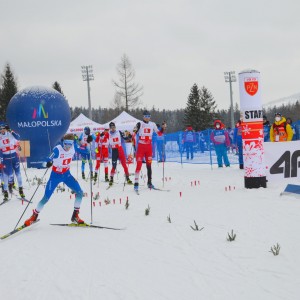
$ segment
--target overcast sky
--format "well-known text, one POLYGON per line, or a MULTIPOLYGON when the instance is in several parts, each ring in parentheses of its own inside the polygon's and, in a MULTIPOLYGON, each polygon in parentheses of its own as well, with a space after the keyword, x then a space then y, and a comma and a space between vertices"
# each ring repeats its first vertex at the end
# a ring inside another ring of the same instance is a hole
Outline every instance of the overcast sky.
MULTIPOLYGON (((109 107, 114 96, 115 90, 111 79, 117 79, 116 67, 125 52, 129 58, 136 72, 135 82, 144 87, 143 106, 164 109, 185 108, 191 86, 195 83, 200 87, 204 85, 213 95, 219 108, 228 108, 230 104, 229 84, 224 82, 224 72, 233 70, 237 72, 250 68, 261 71, 262 94, 264 103, 300 92, 300 0, 253 0, 249 1, 237 0, 117 0, 0 0, 0 67, 2 72, 6 62, 10 63, 17 77, 20 89, 34 85, 51 86, 54 81, 58 81, 71 106, 88 106, 86 82, 82 82, 81 65, 93 65, 95 79, 91 84, 92 107, 109 107)), ((238 83, 233 83, 234 101, 239 103, 238 83)))

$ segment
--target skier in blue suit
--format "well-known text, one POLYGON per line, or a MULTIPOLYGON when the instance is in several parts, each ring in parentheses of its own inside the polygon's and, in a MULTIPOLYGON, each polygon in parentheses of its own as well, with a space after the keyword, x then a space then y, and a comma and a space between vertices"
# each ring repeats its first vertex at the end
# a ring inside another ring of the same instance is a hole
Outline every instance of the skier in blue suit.
POLYGON ((37 220, 38 215, 44 207, 44 206, 49 200, 55 189, 60 182, 65 183, 71 190, 75 192, 76 196, 74 204, 74 211, 72 216, 71 221, 78 224, 83 224, 84 222, 79 216, 79 212, 83 196, 83 192, 78 182, 72 175, 70 172, 70 166, 73 157, 76 151, 83 155, 87 155, 88 150, 80 149, 77 144, 74 140, 74 134, 66 134, 63 139, 62 145, 57 145, 53 150, 47 161, 46 165, 48 168, 52 166, 52 171, 49 179, 46 186, 44 195, 35 208, 31 217, 25 221, 24 225, 28 226, 37 220))
POLYGON ((79 138, 80 148, 84 150, 88 150, 87 153, 88 154, 82 154, 82 163, 81 167, 82 175, 82 179, 85 179, 85 172, 84 174, 85 168, 85 163, 88 161, 91 174, 91 178, 93 178, 92 161, 92 159, 90 153, 90 147, 91 147, 90 143, 97 138, 95 136, 94 134, 91 135, 90 129, 89 127, 85 127, 84 129, 84 133, 81 134, 79 138))

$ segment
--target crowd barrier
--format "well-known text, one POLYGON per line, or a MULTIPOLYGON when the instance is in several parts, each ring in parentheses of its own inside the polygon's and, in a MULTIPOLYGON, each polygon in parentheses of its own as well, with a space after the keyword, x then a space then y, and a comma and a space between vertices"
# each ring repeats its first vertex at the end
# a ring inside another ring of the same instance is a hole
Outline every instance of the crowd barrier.
MULTIPOLYGON (((182 163, 199 164, 217 164, 217 159, 213 144, 210 141, 210 136, 211 130, 206 130, 199 133, 195 133, 196 141, 192 144, 193 156, 193 160, 191 157, 191 153, 189 159, 187 157, 187 149, 185 143, 183 143, 183 132, 178 132, 165 134, 163 140, 157 140, 154 135, 152 144, 153 154, 153 161, 161 161, 182 163)), ((228 157, 231 164, 238 164, 238 153, 236 147, 232 146, 228 148, 228 157)), ((130 156, 134 157, 134 148, 132 143, 123 143, 122 146, 125 153, 126 157, 130 156)), ((91 152, 93 160, 95 158, 95 146, 92 142, 91 152)), ((74 159, 81 159, 80 155, 76 154, 75 155, 74 159)))
MULTIPOLYGON (((182 131, 164 134, 163 139, 159 140, 155 134, 153 137, 152 143, 153 155, 153 161, 161 161, 182 163, 197 164, 211 164, 209 165, 217 164, 217 159, 214 145, 210 140, 210 135, 213 129, 208 129, 200 132, 195 132, 195 137, 196 141, 192 143, 193 159, 191 159, 191 154, 189 154, 189 158, 187 158, 187 149, 186 145, 183 141, 183 136, 184 132, 182 131)), ((228 157, 231 164, 239 164, 238 159, 238 149, 233 143, 233 130, 228 130, 229 135, 232 143, 230 147, 228 147, 228 157)), ((131 143, 124 143, 122 145, 127 158, 129 156, 134 157, 134 148, 131 143)), ((294 123, 295 140, 300 140, 300 120, 294 123)), ((94 160, 95 158, 95 146, 93 143, 91 152, 94 160)), ((76 155, 75 159, 80 158, 80 156, 76 155)))

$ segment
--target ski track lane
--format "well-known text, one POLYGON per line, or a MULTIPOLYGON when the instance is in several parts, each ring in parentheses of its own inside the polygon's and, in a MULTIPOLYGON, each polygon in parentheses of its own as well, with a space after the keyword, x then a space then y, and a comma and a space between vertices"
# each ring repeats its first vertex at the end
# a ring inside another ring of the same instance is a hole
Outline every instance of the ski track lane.
MULTIPOLYGON (((93 188, 94 193, 100 192, 100 198, 93 209, 93 224, 114 227, 126 227, 125 231, 117 231, 89 228, 70 228, 50 226, 49 223, 66 223, 70 221, 74 201, 69 192, 55 192, 40 216, 41 221, 33 227, 12 237, 0 242, 0 298, 7 300, 91 299, 122 300, 206 299, 219 300, 235 299, 298 300, 300 281, 298 250, 300 245, 296 238, 293 243, 290 238, 299 236, 298 222, 299 200, 287 197, 275 197, 274 189, 244 190, 243 185, 242 171, 234 167, 212 170, 208 167, 174 164, 165 164, 165 176, 172 179, 165 182, 165 189, 171 189, 169 193, 157 191, 143 190, 139 196, 134 194, 133 187, 120 184, 105 192, 107 184, 100 182, 99 188, 93 188), (276 257, 267 251, 278 241, 282 246, 282 252, 276 257), (237 234, 236 241, 229 243, 225 238, 232 228, 237 234), (194 219, 204 229, 198 233, 189 227, 194 225, 194 219), (111 201, 115 198, 116 204, 105 205, 104 200, 107 196, 111 201), (128 195, 130 207, 127 211, 124 207, 128 195), (150 205, 150 216, 145 216, 145 208, 150 205), (193 180, 200 181, 200 185, 190 187, 193 180), (224 187, 230 186, 236 189, 226 193, 224 187), (168 223, 166 217, 170 214, 172 223, 168 223), (122 205, 118 204, 122 197, 122 205)), ((19 200, 14 200, 0 208, 0 225, 1 235, 11 231, 25 207, 19 200)), ((84 197, 80 215, 86 222, 90 222, 90 195, 84 197)), ((20 224, 29 216, 43 194, 44 187, 40 187, 20 224)), ((153 164, 153 184, 161 188, 162 166, 153 164)), ((43 174, 44 170, 28 170, 28 176, 43 174)), ((79 180, 84 191, 89 193, 89 183, 79 180)), ((29 200, 37 186, 33 186, 26 194, 29 200)), ((76 175, 76 161, 72 173, 76 175)))

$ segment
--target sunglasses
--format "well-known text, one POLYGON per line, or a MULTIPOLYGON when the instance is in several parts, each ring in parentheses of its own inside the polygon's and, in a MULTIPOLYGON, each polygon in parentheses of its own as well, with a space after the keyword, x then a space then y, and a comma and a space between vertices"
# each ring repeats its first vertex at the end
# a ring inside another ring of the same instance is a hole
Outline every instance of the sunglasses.
POLYGON ((151 115, 144 115, 144 118, 151 118, 151 115))
POLYGON ((73 144, 73 140, 64 140, 63 143, 64 147, 70 148, 70 146, 71 148, 73 144))

